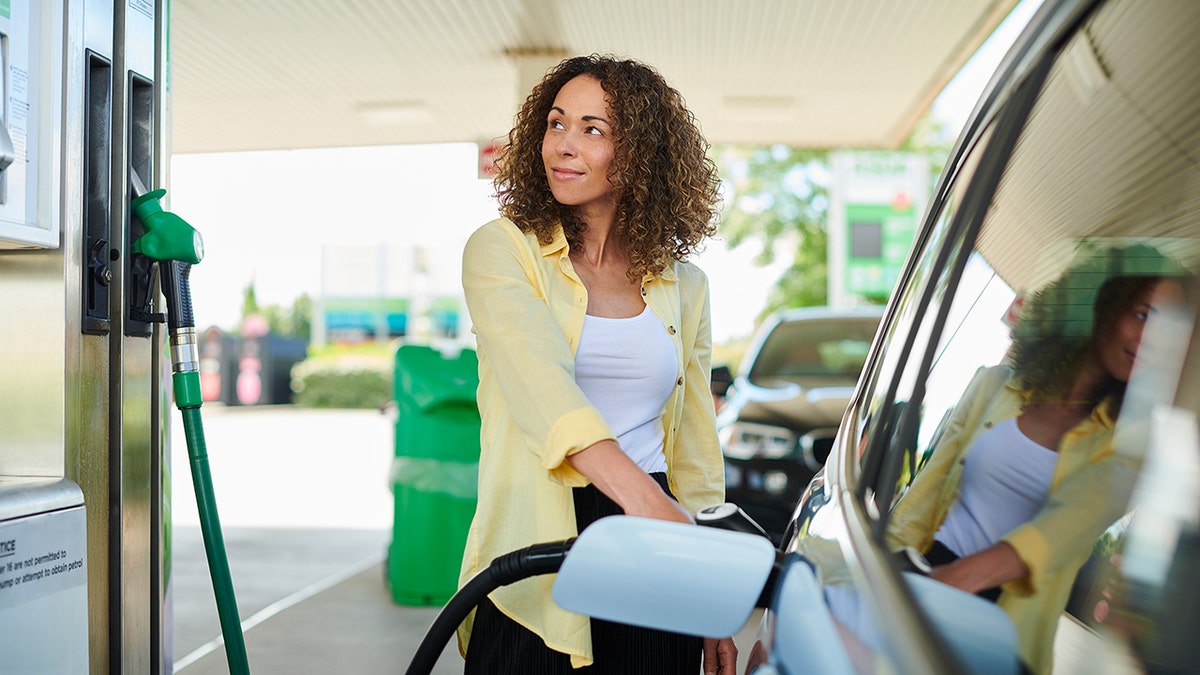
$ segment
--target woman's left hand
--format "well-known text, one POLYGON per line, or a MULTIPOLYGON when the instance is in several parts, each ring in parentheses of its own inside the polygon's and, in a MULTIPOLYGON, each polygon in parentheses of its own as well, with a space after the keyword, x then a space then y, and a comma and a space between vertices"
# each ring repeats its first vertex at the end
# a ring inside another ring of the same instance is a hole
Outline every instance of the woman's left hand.
POLYGON ((737 667, 737 648, 732 638, 717 639, 713 638, 705 638, 703 649, 703 675, 734 675, 737 667))

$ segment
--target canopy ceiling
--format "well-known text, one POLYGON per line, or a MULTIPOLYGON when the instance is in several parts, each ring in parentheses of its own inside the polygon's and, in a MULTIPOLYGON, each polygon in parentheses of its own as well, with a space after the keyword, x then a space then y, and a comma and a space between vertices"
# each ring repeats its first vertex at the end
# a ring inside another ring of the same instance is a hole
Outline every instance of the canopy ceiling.
POLYGON ((681 91, 712 143, 782 143, 802 147, 893 147, 903 140, 940 91, 1016 4, 1015 0, 342 0, 172 0, 170 40, 173 153, 475 141, 497 138, 508 132, 514 110, 543 72, 564 56, 597 52, 635 58, 654 65, 681 91))

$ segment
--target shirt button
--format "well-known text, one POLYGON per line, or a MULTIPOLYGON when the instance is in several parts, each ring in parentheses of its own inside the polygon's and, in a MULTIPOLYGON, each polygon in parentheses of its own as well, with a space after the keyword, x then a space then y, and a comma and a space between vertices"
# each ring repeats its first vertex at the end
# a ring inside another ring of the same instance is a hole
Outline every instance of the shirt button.
POLYGON ((668 333, 671 335, 675 335, 677 331, 676 330, 674 326, 668 326, 668 333))
POLYGON ((991 421, 988 421, 984 422, 983 426, 985 429, 989 429, 993 427, 993 422, 991 421))
POLYGON ((684 380, 683 377, 679 377, 677 380, 677 386, 679 386, 683 385, 684 380))

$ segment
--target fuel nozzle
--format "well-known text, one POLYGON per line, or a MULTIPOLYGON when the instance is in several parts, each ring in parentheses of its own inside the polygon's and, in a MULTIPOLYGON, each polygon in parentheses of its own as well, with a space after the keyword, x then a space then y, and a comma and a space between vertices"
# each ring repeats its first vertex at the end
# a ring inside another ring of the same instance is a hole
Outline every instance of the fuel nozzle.
MULTIPOLYGON (((189 281, 191 265, 199 262, 203 257, 203 242, 199 232, 176 214, 163 210, 158 200, 166 194, 166 189, 148 190, 136 172, 131 172, 132 201, 131 208, 146 232, 133 243, 133 251, 160 263, 162 271, 160 276, 162 292, 166 299, 172 368, 175 373, 199 373, 198 350, 189 281)), ((176 385, 176 403, 182 407, 199 406, 198 383, 192 383, 190 376, 176 385)))
POLYGON ((696 523, 700 525, 761 536, 769 540, 771 539, 764 529, 738 506, 734 503, 727 502, 711 506, 702 509, 696 513, 696 523))
POLYGON ((131 182, 134 196, 131 202, 131 208, 144 227, 146 233, 135 241, 133 251, 156 261, 177 261, 192 264, 199 263, 204 256, 203 241, 198 231, 176 214, 163 210, 158 200, 166 194, 166 189, 147 190, 137 174, 133 172, 131 182))

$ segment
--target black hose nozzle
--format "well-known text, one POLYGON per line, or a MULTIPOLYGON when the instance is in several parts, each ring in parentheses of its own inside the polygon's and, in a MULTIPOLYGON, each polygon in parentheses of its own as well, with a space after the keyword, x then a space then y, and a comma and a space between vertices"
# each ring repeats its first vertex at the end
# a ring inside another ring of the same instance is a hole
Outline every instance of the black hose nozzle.
POLYGON ((167 304, 168 327, 173 334, 180 328, 194 328, 195 326, 190 289, 190 273, 192 265, 186 262, 170 260, 162 262, 161 288, 167 304))

